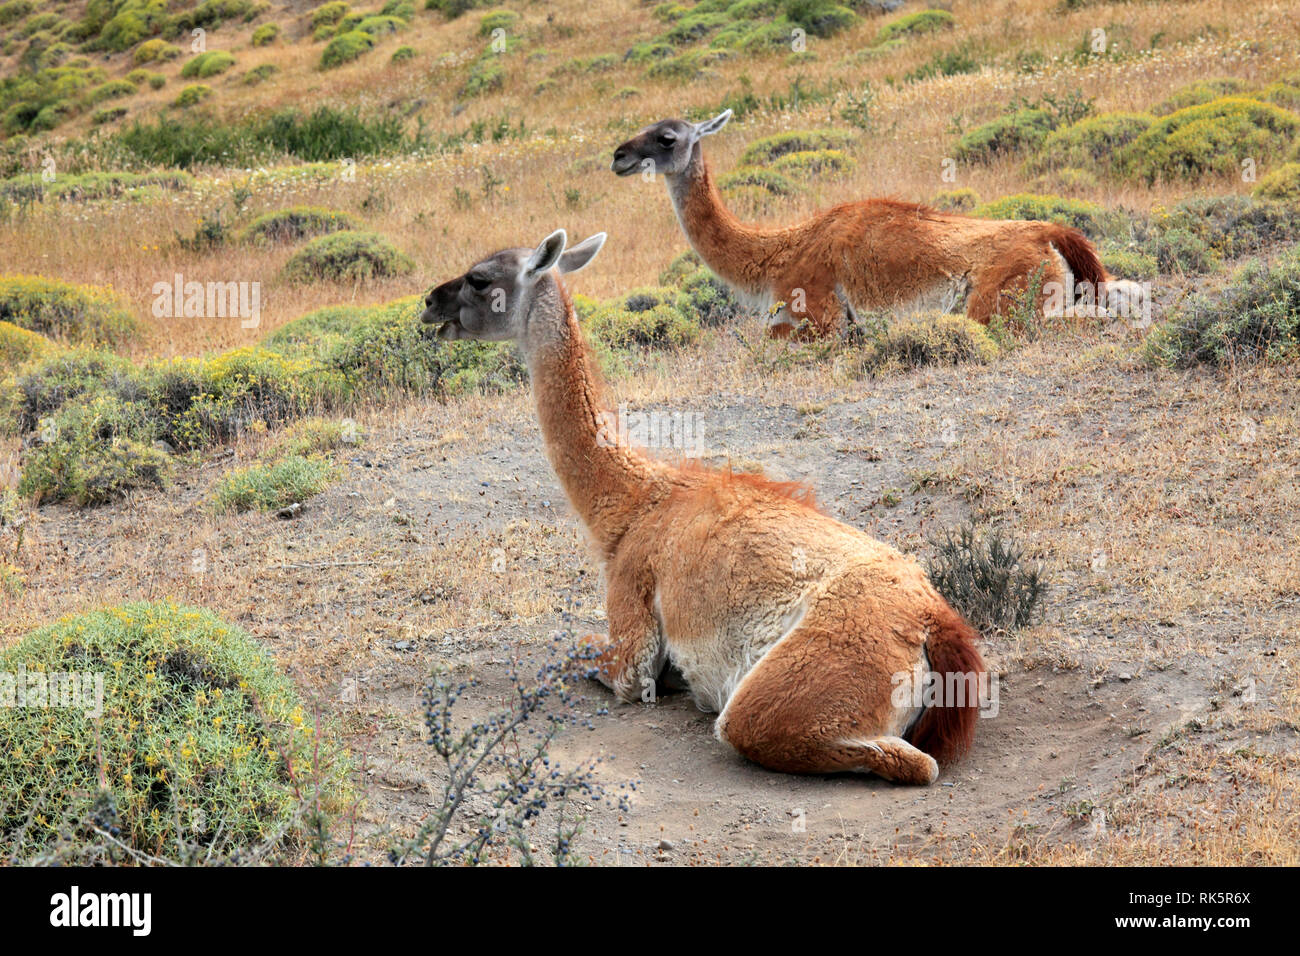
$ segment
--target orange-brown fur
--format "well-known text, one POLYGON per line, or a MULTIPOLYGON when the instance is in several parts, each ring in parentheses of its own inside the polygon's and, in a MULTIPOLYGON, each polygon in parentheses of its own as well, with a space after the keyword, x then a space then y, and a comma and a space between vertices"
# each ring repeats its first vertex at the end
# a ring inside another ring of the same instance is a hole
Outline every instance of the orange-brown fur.
POLYGON ((1043 284, 1068 282, 1056 253, 1067 262, 1076 282, 1103 283, 1110 280, 1090 242, 1080 231, 1049 222, 981 220, 892 199, 872 199, 838 205, 792 226, 765 229, 741 223, 724 205, 706 159, 700 154, 683 176, 679 217, 686 235, 701 258, 725 281, 750 295, 769 295, 774 303, 786 303, 789 321, 772 324, 773 335, 786 335, 806 323, 805 334, 820 338, 842 327, 845 313, 836 289, 858 310, 889 308, 921 299, 945 281, 958 280, 969 282, 966 315, 984 325, 1027 287, 1028 281, 1041 267, 1043 284), (802 309, 795 292, 802 289, 802 309))
MULTIPOLYGON (((624 700, 641 700, 670 663, 679 666, 702 706, 724 708, 716 733, 745 756, 772 769, 794 772, 873 770, 899 782, 928 783, 934 778, 933 762, 899 738, 898 715, 891 701, 891 675, 915 670, 926 647, 938 666, 957 665, 983 673, 973 634, 935 591, 915 561, 816 510, 803 487, 689 465, 677 468, 626 446, 600 441, 600 385, 571 305, 557 277, 549 277, 555 308, 563 310, 566 335, 528 356, 537 407, 549 458, 605 565, 609 636, 594 638, 600 678, 624 700), (746 674, 728 700, 709 698, 696 682, 718 654, 730 654, 728 640, 771 645, 769 654, 745 673, 745 661, 720 662, 746 674), (773 628, 795 605, 807 606, 802 621, 784 640, 773 628), (844 741, 876 741, 870 747, 844 741)), ((949 759, 968 747, 974 730, 975 701, 956 713, 921 719, 934 756, 949 759)))

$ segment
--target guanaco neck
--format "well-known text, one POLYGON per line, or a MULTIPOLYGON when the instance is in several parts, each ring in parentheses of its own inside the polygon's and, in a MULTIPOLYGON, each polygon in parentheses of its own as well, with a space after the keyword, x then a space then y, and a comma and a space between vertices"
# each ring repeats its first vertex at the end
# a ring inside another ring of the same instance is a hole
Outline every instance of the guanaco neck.
POLYGON ((523 345, 547 455, 575 511, 606 558, 611 557, 633 520, 658 498, 667 469, 618 440, 618 429, 602 403, 603 383, 581 333, 576 314, 566 290, 553 273, 539 278, 526 321, 523 345))
POLYGON ((744 224, 724 205, 708 162, 704 157, 700 142, 693 144, 690 163, 683 172, 665 175, 669 193, 679 222, 691 245, 708 266, 725 281, 746 291, 757 293, 765 291, 766 280, 785 253, 787 244, 778 237, 776 232, 744 224))

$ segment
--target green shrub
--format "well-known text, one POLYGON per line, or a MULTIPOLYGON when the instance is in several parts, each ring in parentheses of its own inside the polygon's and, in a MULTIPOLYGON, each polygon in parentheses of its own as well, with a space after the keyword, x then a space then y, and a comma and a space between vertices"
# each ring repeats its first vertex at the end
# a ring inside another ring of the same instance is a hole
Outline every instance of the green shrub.
POLYGON ((947 366, 973 362, 985 364, 996 358, 999 349, 983 326, 963 316, 934 312, 918 316, 909 321, 892 322, 886 331, 873 342, 864 360, 865 366, 873 371, 886 368, 912 369, 927 366, 947 366))
POLYGON ((1027 108, 1013 111, 972 129, 960 138, 956 147, 956 158, 965 161, 987 162, 999 156, 1036 149, 1044 143, 1054 126, 1054 118, 1048 110, 1037 108, 1027 108))
POLYGON ((86 102, 90 105, 97 105, 107 100, 133 95, 136 91, 136 87, 130 81, 123 79, 110 81, 93 88, 86 96, 86 102))
POLYGON ((503 87, 505 79, 505 71, 503 66, 494 59, 481 59, 475 65, 470 72, 460 92, 461 98, 471 98, 483 95, 487 93, 499 90, 503 87))
POLYGON ((927 61, 904 76, 904 81, 909 83, 918 82, 936 77, 961 75, 979 71, 980 65, 967 44, 964 43, 954 48, 938 52, 927 61))
POLYGON ((100 126, 117 120, 127 115, 129 111, 127 107, 123 106, 117 106, 113 107, 109 107, 99 110, 92 114, 91 120, 93 125, 100 126))
POLYGON ((297 283, 320 281, 351 282, 402 275, 413 271, 414 263, 384 238, 373 233, 350 230, 345 230, 315 238, 296 253, 286 264, 282 273, 286 281, 297 283))
POLYGON ((275 23, 266 23, 256 28, 251 35, 251 44, 255 47, 267 46, 275 42, 280 35, 281 29, 279 25, 275 23))
POLYGON ((180 48, 159 38, 154 38, 141 43, 132 54, 132 60, 136 65, 169 60, 179 57, 182 53, 180 48))
POLYGON ((294 242, 342 230, 355 230, 358 224, 349 214, 316 207, 299 206, 264 214, 256 219, 242 231, 241 240, 246 242, 263 243, 294 242))
POLYGON ((43 357, 53 352, 57 347, 49 340, 40 334, 7 321, 0 321, 0 372, 13 370, 33 359, 43 357))
POLYGON ((205 84, 192 84, 183 88, 172 103, 177 108, 183 109, 192 107, 211 96, 213 92, 212 88, 205 84))
POLYGON ((322 26, 336 24, 350 12, 349 4, 340 0, 332 0, 314 9, 310 23, 313 31, 322 26))
POLYGON ((374 37, 381 37, 401 31, 407 27, 406 21, 392 16, 370 16, 362 19, 356 26, 357 31, 368 34, 374 37))
POLYGON ((455 19, 469 10, 483 7, 496 5, 499 0, 425 0, 425 9, 440 11, 449 19, 455 19))
POLYGON ((971 214, 977 218, 994 219, 1038 220, 1059 223, 1079 229, 1095 241, 1106 236, 1122 233, 1126 218, 1121 214, 1084 200, 1072 199, 1049 195, 1017 194, 977 206, 971 214))
POLYGON ((978 194, 972 189, 966 187, 947 191, 943 191, 935 195, 931 202, 932 206, 943 211, 966 212, 973 210, 979 203, 978 194))
POLYGON ((242 512, 255 509, 267 511, 281 509, 295 503, 301 503, 323 491, 336 476, 336 468, 324 457, 291 454, 273 463, 254 465, 232 471, 222 478, 213 492, 214 507, 219 513, 242 512))
POLYGON ((685 277, 681 283, 677 306, 685 317, 703 327, 715 327, 739 315, 740 306, 729 286, 709 269, 701 267, 685 277))
POLYGON ((700 331, 698 323, 684 315, 679 306, 679 295, 676 290, 661 288, 638 289, 615 301, 598 305, 590 314, 583 317, 589 336, 610 349, 624 349, 635 346, 658 348, 675 348, 690 344, 697 339, 700 331))
POLYGON ((35 8, 35 0, 8 0, 0 6, 0 26, 4 26, 23 19, 29 15, 35 8))
POLYGON ((1275 83, 1252 95, 1253 97, 1300 114, 1300 84, 1280 83, 1275 83))
POLYGON ((786 177, 770 169, 759 167, 740 166, 719 178, 718 183, 719 189, 725 193, 733 192, 738 188, 753 187, 775 196, 792 196, 800 189, 786 177))
POLYGON ((953 29, 956 24, 956 18, 946 10, 931 9, 916 12, 902 17, 883 26, 878 32, 876 42, 881 43, 912 36, 953 29))
POLYGON ((234 57, 226 51, 215 50, 201 53, 185 63, 180 72, 181 77, 205 79, 219 74, 231 68, 236 62, 234 57))
POLYGON ((258 85, 280 72, 280 68, 275 64, 267 63, 261 64, 246 72, 242 78, 242 83, 249 86, 258 85))
POLYGON ((1146 131, 1155 120, 1148 114, 1115 112, 1087 117, 1080 121, 1052 132, 1044 139, 1038 152, 1027 164, 1031 172, 1038 172, 1067 168, 1104 169, 1109 167, 1114 155, 1146 131))
POLYGON ((830 0, 785 0, 784 7, 785 16, 790 23, 802 28, 810 35, 824 38, 832 36, 852 26, 858 20, 853 11, 830 0))
POLYGON ((349 770, 346 754, 321 738, 290 681, 251 637, 204 610, 164 602, 128 604, 68 617, 28 635, 0 654, 0 673, 64 675, 90 681, 86 697, 73 697, 68 683, 59 681, 59 698, 86 706, 0 706, 0 739, 5 740, 6 756, 0 767, 0 860, 129 865, 138 861, 89 830, 92 821, 136 853, 184 864, 234 858, 239 852, 297 843, 312 824, 328 827, 327 818, 308 820, 317 789, 325 799, 321 813, 343 810, 349 770), (307 791, 296 795, 294 779, 307 791))
POLYGON ((239 19, 247 22, 255 18, 267 6, 250 0, 204 0, 191 10, 175 15, 171 20, 171 29, 178 33, 188 33, 196 28, 206 28, 218 26, 226 20, 239 19))
POLYGON ((489 38, 495 30, 501 29, 509 33, 518 21, 520 17, 516 12, 502 9, 494 11, 482 17, 479 22, 478 35, 483 38, 489 38))
POLYGON ((401 46, 394 51, 389 61, 395 64, 408 61, 414 59, 416 55, 415 48, 408 46, 401 46))
POLYGON ((1300 162, 1289 162, 1280 166, 1261 179, 1253 194, 1262 198, 1300 204, 1300 162))
POLYGON ((1163 116, 1188 107, 1200 105, 1225 96, 1243 95, 1250 88, 1245 81, 1235 78, 1219 78, 1198 81, 1181 88, 1169 97, 1155 106, 1152 111, 1158 116, 1163 116))
POLYGON ((0 278, 0 319, 52 339, 93 346, 125 344, 137 335, 138 323, 109 290, 92 286, 71 284, 38 276, 17 275, 0 278))
POLYGON ((373 48, 375 44, 374 36, 354 29, 333 38, 323 51, 320 63, 321 69, 332 69, 355 60, 373 48))
POLYGON ((1238 195, 1186 199, 1163 216, 1159 227, 1166 233, 1186 232, 1199 238, 1217 257, 1230 259, 1257 253, 1279 243, 1290 242, 1300 239, 1300 218, 1285 204, 1238 195))
POLYGON ((841 150, 811 150, 787 154, 774 161, 771 166, 772 170, 779 174, 802 179, 812 179, 824 177, 832 178, 849 174, 856 168, 856 161, 841 150))
POLYGON ((1120 160, 1124 168, 1152 183, 1159 179, 1195 178, 1209 173, 1226 174, 1239 172, 1242 160, 1249 159, 1262 164, 1282 154, 1300 130, 1300 117, 1278 107, 1243 97, 1227 97, 1179 110, 1159 120, 1121 152, 1120 160))
POLYGON ((1154 331, 1146 343, 1147 356, 1155 363, 1176 367, 1200 364, 1222 365, 1231 361, 1292 361, 1300 356, 1300 246, 1291 249, 1272 266, 1254 260, 1241 269, 1224 292, 1216 295, 1199 294, 1179 305, 1168 320, 1154 331))
POLYGON ((1120 248, 1111 246, 1101 249, 1101 258, 1104 266, 1111 275, 1131 280, 1147 280, 1155 278, 1159 273, 1160 265, 1156 256, 1139 250, 1120 248))
POLYGON ((167 455, 153 446, 158 437, 156 424, 145 404, 105 394, 63 405, 53 417, 40 422, 40 441, 26 454, 18 492, 39 501, 67 499, 80 506, 98 504, 115 499, 128 490, 162 486, 171 468, 167 455))
POLYGON ((850 149, 857 144, 857 137, 849 131, 830 128, 784 132, 755 141, 741 154, 739 165, 767 165, 784 156, 795 153, 823 151, 841 151, 850 149))
POLYGON ((1004 533, 994 530, 980 537, 971 525, 965 524, 954 534, 948 532, 929 541, 937 553, 926 567, 935 589, 977 630, 984 633, 999 630, 1015 630, 1032 623, 1036 608, 1048 589, 1042 565, 1026 562, 1023 551, 1004 533))

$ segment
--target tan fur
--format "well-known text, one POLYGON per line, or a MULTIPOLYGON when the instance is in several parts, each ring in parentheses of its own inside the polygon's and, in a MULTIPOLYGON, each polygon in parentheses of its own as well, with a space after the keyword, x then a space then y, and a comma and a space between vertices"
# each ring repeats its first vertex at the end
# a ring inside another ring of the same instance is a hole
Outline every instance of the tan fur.
MULTIPOLYGON (((1041 312, 1054 287, 1069 304, 1074 302, 1077 282, 1092 285, 1097 303, 1104 305, 1110 278, 1085 236, 1076 230, 1050 222, 978 219, 892 199, 873 199, 837 205, 789 227, 767 228, 741 223, 724 205, 698 138, 724 126, 728 112, 703 125, 667 120, 647 128, 616 150, 614 168, 621 176, 635 172, 637 160, 664 174, 681 228, 703 261, 750 303, 776 308, 768 327, 773 336, 823 337, 841 328, 850 309, 855 312, 911 306, 952 310, 964 299, 966 316, 984 325, 1021 295, 1039 269, 1044 287, 1036 305, 1041 312), (658 137, 676 134, 676 146, 664 147, 658 137)), ((1131 283, 1120 282, 1116 292, 1128 296, 1138 294, 1131 283)))
POLYGON ((894 700, 896 684, 909 691, 933 670, 984 677, 971 630, 937 593, 914 560, 817 510, 806 488, 763 478, 656 460, 618 441, 603 415, 602 385, 569 298, 552 263, 567 271, 587 264, 604 236, 593 237, 561 256, 565 235, 558 230, 536 249, 504 250, 429 293, 424 321, 441 323, 439 338, 515 339, 523 346, 548 458, 589 535, 606 577, 609 634, 588 638, 598 678, 626 702, 654 698, 665 676, 680 673, 699 707, 719 713, 716 734, 746 757, 773 769, 794 772, 872 771, 902 783, 930 783, 938 773, 936 759, 954 758, 970 745, 979 701, 923 709, 910 697, 894 700))
POLYGON ((535 397, 549 457, 605 564, 609 637, 596 638, 601 678, 623 701, 643 700, 669 663, 680 670, 701 708, 722 711, 716 733, 746 757, 773 769, 792 772, 871 770, 903 783, 929 783, 937 772, 933 759, 902 740, 911 711, 893 706, 891 675, 917 671, 934 616, 951 613, 914 560, 817 511, 785 488, 758 478, 652 461, 630 447, 600 445, 596 375, 566 296, 561 294, 569 335, 531 361, 535 397))

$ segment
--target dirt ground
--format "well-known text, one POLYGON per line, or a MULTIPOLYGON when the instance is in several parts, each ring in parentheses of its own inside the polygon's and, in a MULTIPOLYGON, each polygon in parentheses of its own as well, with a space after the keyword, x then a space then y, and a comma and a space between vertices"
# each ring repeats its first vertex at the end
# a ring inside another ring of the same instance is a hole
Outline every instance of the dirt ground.
MULTIPOLYGON (((1052 336, 993 363, 855 379, 834 359, 814 359, 728 334, 671 361, 652 359, 614 390, 630 407, 694 413, 713 461, 811 482, 827 512, 924 559, 930 535, 968 519, 1007 530, 1046 568, 1051 586, 1040 623, 1016 634, 986 634, 984 654, 1000 675, 999 713, 980 722, 973 752, 928 788, 906 788, 859 776, 797 778, 749 765, 711 736, 711 719, 678 694, 649 705, 615 705, 602 687, 590 685, 593 729, 567 733, 553 752, 567 766, 603 754, 603 782, 638 781, 629 813, 593 806, 578 847, 601 864, 968 862, 1297 862, 1296 625, 1300 618, 1296 475, 1300 473, 1300 386, 1292 371, 1156 372, 1133 359, 1131 332, 1052 336)), ((544 457, 527 390, 465 403, 411 405, 361 419, 365 442, 345 456, 345 477, 289 521, 262 514, 215 518, 205 499, 219 474, 256 454, 263 439, 252 438, 186 472, 178 487, 96 510, 43 507, 28 532, 29 586, 0 633, 6 642, 49 618, 117 600, 170 596, 212 608, 260 639, 366 759, 356 848, 359 859, 382 859, 391 838, 415 829, 439 792, 421 721, 421 691, 436 662, 482 681, 466 705, 480 716, 509 695, 508 661, 536 662, 571 599, 582 630, 603 630, 602 598, 576 522, 544 457)))

